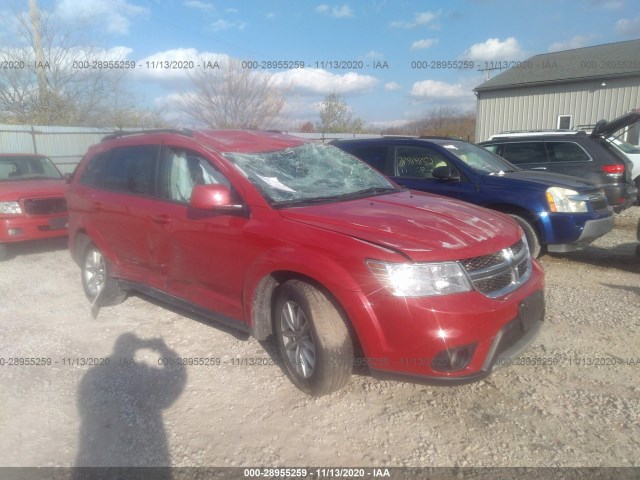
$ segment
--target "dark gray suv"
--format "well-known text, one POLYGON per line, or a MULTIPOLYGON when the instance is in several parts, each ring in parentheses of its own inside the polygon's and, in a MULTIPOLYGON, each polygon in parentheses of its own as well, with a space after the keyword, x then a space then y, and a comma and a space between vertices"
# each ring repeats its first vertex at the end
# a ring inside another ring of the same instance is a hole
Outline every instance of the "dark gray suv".
POLYGON ((613 147, 608 139, 614 132, 640 121, 640 110, 635 110, 610 122, 602 120, 598 122, 591 133, 572 130, 557 130, 502 133, 492 136, 490 140, 479 144, 490 151, 497 154, 523 169, 544 171, 564 174, 582 178, 595 184, 603 189, 610 205, 618 213, 637 202, 638 190, 632 178, 633 163, 617 149, 613 147))

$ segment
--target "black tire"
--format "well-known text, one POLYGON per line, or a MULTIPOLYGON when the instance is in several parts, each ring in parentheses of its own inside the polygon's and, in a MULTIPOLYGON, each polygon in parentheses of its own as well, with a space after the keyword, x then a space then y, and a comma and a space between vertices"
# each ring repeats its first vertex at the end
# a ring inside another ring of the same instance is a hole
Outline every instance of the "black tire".
POLYGON ((349 381, 353 366, 353 345, 346 322, 342 314, 322 291, 304 281, 291 280, 286 282, 278 288, 273 310, 273 328, 277 345, 285 367, 286 372, 293 384, 301 390, 313 396, 325 395, 340 389, 349 381))
POLYGON ((638 191, 637 195, 637 199, 636 204, 639 205, 640 205, 640 176, 639 175, 634 181, 638 191))
POLYGON ((518 215, 514 214, 508 214, 520 225, 524 232, 529 246, 530 253, 533 258, 538 258, 544 254, 545 250, 542 245, 538 234, 535 228, 529 221, 522 217, 518 215))
POLYGON ((8 259, 9 255, 8 250, 8 246, 2 243, 0 243, 0 261, 4 261, 4 260, 8 259))
POLYGON ((94 302, 99 294, 99 306, 111 306, 123 303, 128 293, 122 289, 114 278, 110 276, 110 272, 109 265, 106 259, 93 243, 88 243, 81 258, 81 278, 83 287, 85 294, 90 301, 94 302))

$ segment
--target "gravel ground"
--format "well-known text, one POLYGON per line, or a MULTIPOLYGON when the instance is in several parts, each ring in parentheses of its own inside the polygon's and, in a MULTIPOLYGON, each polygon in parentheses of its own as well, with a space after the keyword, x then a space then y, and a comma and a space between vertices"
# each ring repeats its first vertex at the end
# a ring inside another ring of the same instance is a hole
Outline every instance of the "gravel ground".
POLYGON ((129 297, 122 305, 103 309, 94 321, 80 284, 79 270, 69 257, 64 241, 28 244, 16 248, 14 257, 0 265, 0 381, 0 466, 130 465, 135 466, 460 466, 640 466, 640 350, 640 259, 634 256, 640 207, 635 207, 616 217, 616 229, 582 252, 542 257, 541 262, 546 272, 547 322, 539 338, 520 360, 522 364, 500 369, 485 381, 460 387, 436 387, 375 380, 365 375, 355 375, 347 387, 328 397, 310 398, 296 390, 281 371, 273 345, 245 339, 138 295, 129 297), (158 357, 204 358, 214 364, 158 367, 158 357), (43 359, 44 365, 8 365, 15 358, 43 359))

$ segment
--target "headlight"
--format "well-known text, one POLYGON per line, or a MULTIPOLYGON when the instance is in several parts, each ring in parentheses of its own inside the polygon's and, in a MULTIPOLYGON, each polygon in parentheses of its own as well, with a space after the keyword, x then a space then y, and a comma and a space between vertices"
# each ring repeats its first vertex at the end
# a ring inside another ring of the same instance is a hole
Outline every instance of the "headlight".
POLYGON ((582 195, 573 190, 559 187, 551 187, 546 190, 546 195, 550 210, 553 212, 567 213, 588 212, 587 203, 589 199, 588 195, 582 195))
POLYGON ((8 202, 0 202, 0 214, 14 214, 18 215, 23 213, 21 208, 18 202, 12 201, 8 202))
POLYGON ((390 263, 367 259, 366 264, 374 275, 386 286, 393 295, 407 297, 421 297, 450 294, 469 291, 471 287, 468 278, 460 265, 454 262, 432 263, 390 263))

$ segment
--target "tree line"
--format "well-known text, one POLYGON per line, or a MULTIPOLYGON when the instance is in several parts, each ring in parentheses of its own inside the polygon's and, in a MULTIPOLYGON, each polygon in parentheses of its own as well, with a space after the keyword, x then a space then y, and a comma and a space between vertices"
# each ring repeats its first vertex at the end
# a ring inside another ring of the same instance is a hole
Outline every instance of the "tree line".
MULTIPOLYGON (((29 0, 29 12, 14 10, 12 20, 6 24, 14 26, 16 32, 7 32, 14 44, 0 47, 0 60, 4 66, 24 68, 0 68, 0 123, 42 125, 66 125, 121 128, 170 126, 160 111, 141 107, 142 102, 131 89, 131 69, 78 68, 77 65, 104 59, 107 50, 87 39, 83 28, 62 24, 49 12, 39 10, 35 0, 29 0)), ((287 88, 277 84, 272 73, 243 68, 239 60, 229 59, 218 69, 195 69, 188 72, 187 86, 177 99, 178 107, 190 122, 214 128, 273 128, 284 108, 287 88)), ((343 97, 334 91, 325 96, 318 108, 319 120, 300 122, 289 129, 305 132, 340 133, 376 133, 402 135, 433 135, 472 139, 475 129, 475 114, 446 107, 441 107, 426 113, 422 118, 391 127, 375 128, 356 115, 343 97)), ((115 52, 109 52, 109 59, 117 62, 127 60, 115 52)))

